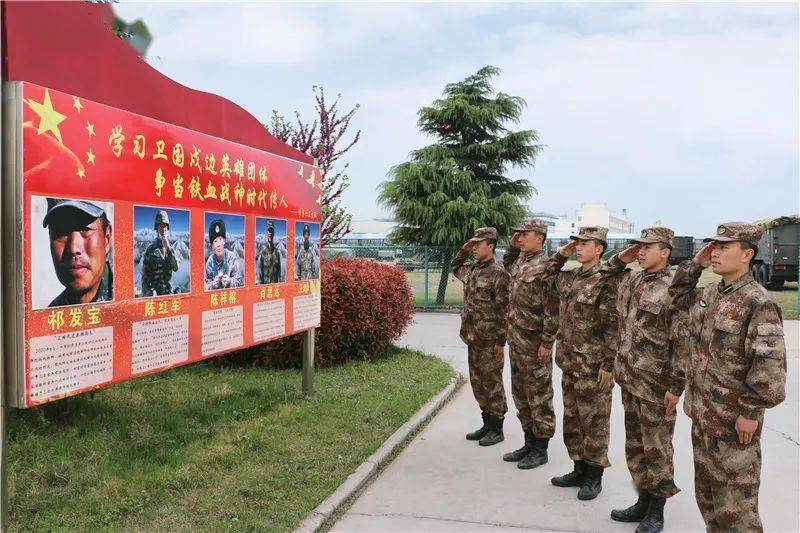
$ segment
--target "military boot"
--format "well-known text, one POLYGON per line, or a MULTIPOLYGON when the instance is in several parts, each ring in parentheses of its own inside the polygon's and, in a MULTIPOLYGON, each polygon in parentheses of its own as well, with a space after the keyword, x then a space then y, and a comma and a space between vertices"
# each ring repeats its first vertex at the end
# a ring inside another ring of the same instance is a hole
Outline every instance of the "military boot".
POLYGON ((487 414, 487 420, 488 430, 484 436, 479 441, 479 446, 490 446, 501 442, 504 440, 504 436, 502 428, 503 424, 503 417, 494 417, 487 414))
POLYGON ((564 475, 552 478, 551 483, 556 486, 561 487, 573 487, 580 486, 583 484, 585 477, 587 465, 581 460, 577 461, 574 461, 574 467, 573 471, 564 475))
POLYGON ((611 518, 616 521, 623 522, 641 522, 647 513, 650 500, 650 494, 643 490, 639 492, 639 496, 637 502, 625 509, 616 509, 611 511, 611 518))
POLYGON ((483 421, 483 426, 480 428, 466 435, 466 440, 479 440, 488 432, 489 428, 487 420, 489 415, 485 413, 481 413, 483 421))
POLYGON ((584 482, 577 495, 579 500, 593 500, 602 490, 602 479, 604 468, 591 465, 586 465, 586 476, 584 482))
POLYGON ((526 457, 532 448, 532 443, 534 438, 532 430, 524 430, 524 445, 518 449, 503 455, 503 460, 509 462, 517 462, 526 457))
POLYGON ((651 496, 649 506, 646 515, 637 528, 635 533, 657 533, 662 531, 664 525, 663 510, 666 500, 665 498, 661 497, 651 496))
POLYGON ((542 465, 548 462, 548 457, 547 450, 550 439, 534 437, 534 440, 532 448, 529 454, 518 463, 517 467, 521 469, 532 469, 542 465))

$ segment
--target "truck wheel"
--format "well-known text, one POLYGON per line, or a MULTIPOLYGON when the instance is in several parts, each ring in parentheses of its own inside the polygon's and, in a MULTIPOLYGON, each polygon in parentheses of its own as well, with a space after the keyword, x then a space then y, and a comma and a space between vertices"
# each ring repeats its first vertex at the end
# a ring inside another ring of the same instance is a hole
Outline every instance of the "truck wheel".
POLYGON ((766 285, 767 288, 773 290, 779 289, 783 287, 784 283, 784 279, 780 278, 776 278, 775 276, 772 276, 766 285))

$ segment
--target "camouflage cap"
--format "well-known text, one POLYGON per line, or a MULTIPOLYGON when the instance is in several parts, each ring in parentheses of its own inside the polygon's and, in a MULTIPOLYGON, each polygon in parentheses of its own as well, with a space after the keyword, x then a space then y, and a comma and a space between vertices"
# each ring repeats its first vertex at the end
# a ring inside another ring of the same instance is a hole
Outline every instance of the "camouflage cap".
POLYGON ((608 228, 597 226, 587 226, 579 228, 579 234, 568 237, 573 240, 598 240, 606 243, 607 241, 608 228))
POLYGON ((751 244, 757 247, 763 232, 762 228, 754 224, 742 222, 727 222, 719 225, 715 237, 704 238, 704 242, 709 242, 713 241, 720 242, 726 242, 743 241, 751 244))
POLYGON ((535 231, 546 236, 548 227, 546 221, 539 219, 525 219, 521 225, 512 230, 516 232, 535 231))
POLYGON ((43 227, 47 228, 55 213, 66 208, 71 208, 82 212, 93 218, 107 217, 104 209, 90 202, 82 200, 54 198, 48 197, 47 202, 48 209, 43 219, 43 227))
POLYGON ((476 242, 483 241, 489 239, 497 240, 497 230, 493 227, 483 227, 475 230, 474 235, 470 240, 472 242, 476 242))
POLYGON ((650 227, 642 230, 640 238, 631 240, 631 243, 636 244, 640 244, 663 243, 669 245, 671 248, 674 244, 674 231, 665 227, 650 227))

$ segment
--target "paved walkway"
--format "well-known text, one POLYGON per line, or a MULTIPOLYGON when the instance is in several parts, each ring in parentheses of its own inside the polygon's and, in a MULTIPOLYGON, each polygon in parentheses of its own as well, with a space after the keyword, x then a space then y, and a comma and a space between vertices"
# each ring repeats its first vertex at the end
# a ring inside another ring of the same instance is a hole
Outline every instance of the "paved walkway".
MULTIPOLYGON (((469 385, 465 385, 451 401, 366 490, 334 527, 334 531, 613 531, 633 532, 636 525, 616 523, 609 518, 610 508, 631 504, 636 496, 625 464, 623 417, 619 388, 615 387, 609 455, 613 466, 605 472, 602 494, 592 502, 579 502, 576 497, 577 489, 555 488, 549 478, 572 469, 561 436, 560 372, 554 376, 557 423, 556 437, 550 443, 550 463, 533 470, 523 471, 501 460, 501 455, 521 445, 522 433, 514 413, 506 363, 506 377, 509 412, 505 426, 506 442, 490 447, 481 447, 464 439, 464 434, 478 426, 480 419, 469 385)), ((800 531, 799 497, 800 439, 798 432, 798 347, 800 343, 800 322, 790 320, 786 325, 789 354, 789 383, 786 402, 766 414, 766 429, 762 438, 763 461, 760 510, 766 531, 800 531)), ((690 424, 681 411, 675 433, 676 463, 676 483, 684 490, 668 501, 666 508, 666 532, 703 531, 703 523, 694 501, 690 424)), ((417 313, 414 324, 400 343, 438 355, 467 376, 466 348, 458 338, 458 314, 417 313)))

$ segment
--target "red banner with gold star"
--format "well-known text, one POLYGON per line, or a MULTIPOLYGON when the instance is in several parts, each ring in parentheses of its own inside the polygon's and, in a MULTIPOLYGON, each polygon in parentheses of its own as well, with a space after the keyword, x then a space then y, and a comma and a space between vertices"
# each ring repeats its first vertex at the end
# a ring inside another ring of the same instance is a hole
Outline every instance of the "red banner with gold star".
POLYGON ((17 259, 21 266, 19 310, 24 342, 19 342, 16 370, 12 369, 13 405, 24 408, 214 356, 319 326, 320 205, 322 188, 319 168, 300 162, 22 81, 12 85, 12 111, 19 117, 17 167, 17 218, 22 225, 11 234, 22 237, 17 259))

